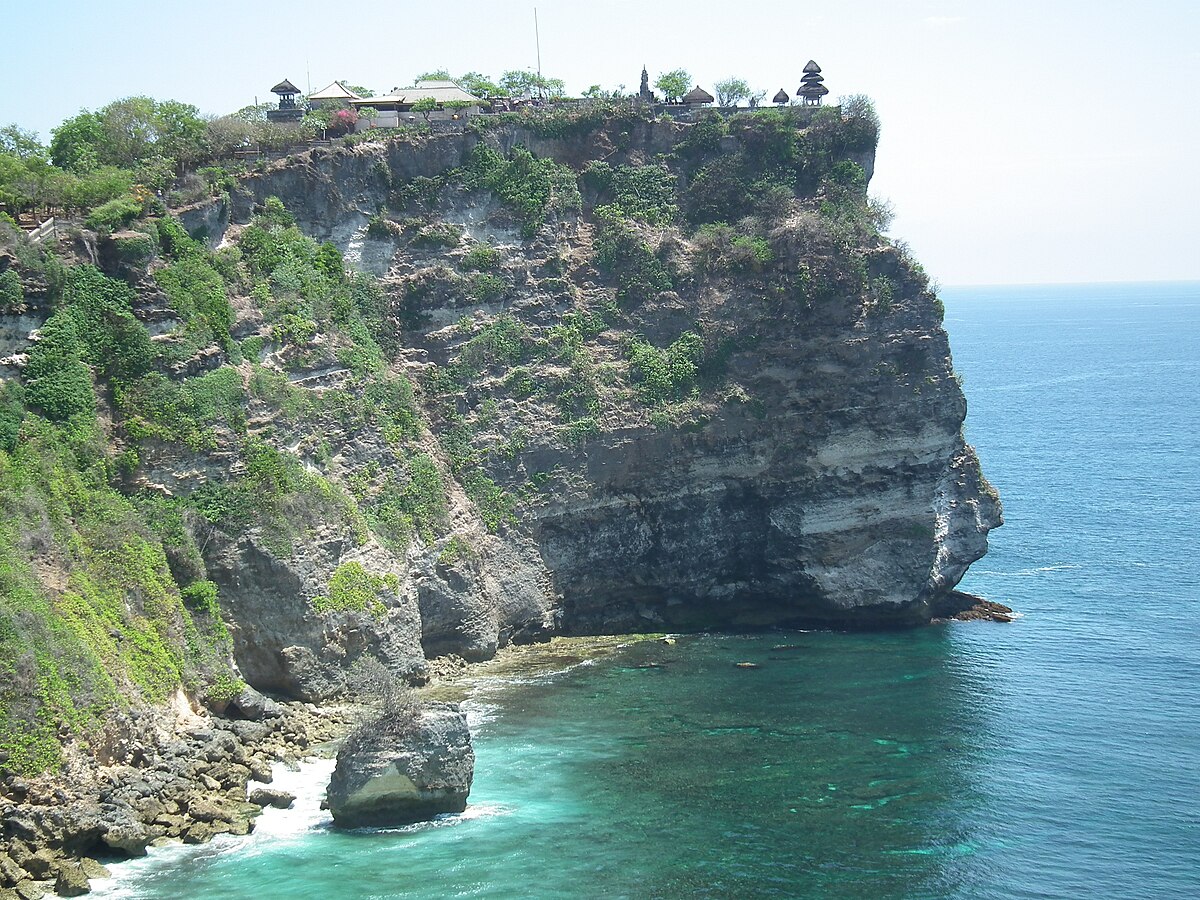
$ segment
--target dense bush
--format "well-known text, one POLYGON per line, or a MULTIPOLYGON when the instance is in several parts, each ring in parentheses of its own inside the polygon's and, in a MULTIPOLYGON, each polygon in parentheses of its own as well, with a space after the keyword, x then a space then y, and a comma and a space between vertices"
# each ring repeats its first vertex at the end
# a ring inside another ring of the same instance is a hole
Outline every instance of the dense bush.
POLYGON ((367 612, 381 618, 387 611, 379 595, 386 590, 395 591, 399 584, 396 575, 379 576, 367 572, 358 561, 341 563, 331 577, 328 586, 328 595, 315 597, 312 602, 313 608, 319 613, 350 612, 367 612))
POLYGON ((703 356, 704 346, 700 336, 687 330, 666 349, 660 349, 639 338, 635 338, 630 343, 627 352, 631 373, 640 398, 647 404, 654 405, 683 399, 695 389, 698 368, 703 356))
POLYGON ((462 260, 462 267, 466 270, 493 270, 499 266, 501 258, 501 252, 487 243, 477 243, 465 254, 462 260))
POLYGON ((519 147, 513 149, 507 158, 481 142, 472 149, 468 162, 462 171, 462 183, 469 189, 485 189, 490 191, 515 213, 521 224, 522 235, 527 239, 532 238, 540 226, 554 216, 580 209, 581 200, 575 176, 570 169, 549 159, 537 159, 526 149, 519 147))
POLYGON ((404 459, 402 468, 388 478, 383 489, 367 504, 368 519, 381 533, 386 542, 395 549, 402 551, 415 531, 428 545, 448 526, 448 509, 445 484, 434 460, 427 453, 416 453, 404 459))
POLYGON ((83 347, 83 358, 107 378, 130 380, 148 372, 154 360, 154 351, 146 328, 133 316, 132 305, 135 296, 131 288, 123 282, 107 277, 91 266, 77 266, 68 271, 64 291, 65 309, 77 323, 79 340, 83 347))
POLYGON ((87 216, 86 223, 88 227, 100 232, 111 232, 121 230, 130 224, 143 213, 143 202, 130 195, 126 195, 109 200, 96 208, 87 216))
POLYGON ((17 381, 0 381, 0 451, 11 452, 16 446, 25 412, 24 400, 25 394, 23 387, 17 381))
POLYGON ((703 225, 692 238, 699 267, 709 273, 759 271, 773 260, 774 256, 769 244, 764 238, 746 234, 740 234, 732 227, 723 223, 703 225))
POLYGON ((130 269, 137 270, 145 269, 152 261, 158 248, 157 240, 152 234, 141 232, 131 232, 110 238, 110 244, 113 256, 118 263, 130 269))
POLYGON ((622 165, 614 168, 604 161, 594 161, 586 168, 580 177, 581 184, 598 200, 597 205, 605 205, 621 217, 640 221, 649 224, 666 224, 674 221, 678 214, 676 177, 662 164, 635 166, 622 165))
POLYGON ((89 370, 81 360, 85 348, 79 337, 76 321, 69 311, 63 310, 52 315, 39 331, 39 341, 30 348, 27 365, 22 374, 28 383, 27 400, 51 420, 62 421, 74 415, 93 411, 96 403, 89 370))
POLYGON ((0 309, 18 307, 24 303, 24 292, 21 280, 15 269, 9 268, 0 273, 0 309))
POLYGON ((596 211, 601 223, 594 244, 597 266, 604 272, 612 276, 616 283, 618 301, 627 306, 633 306, 673 288, 673 280, 667 268, 638 233, 617 215, 602 208, 596 211))

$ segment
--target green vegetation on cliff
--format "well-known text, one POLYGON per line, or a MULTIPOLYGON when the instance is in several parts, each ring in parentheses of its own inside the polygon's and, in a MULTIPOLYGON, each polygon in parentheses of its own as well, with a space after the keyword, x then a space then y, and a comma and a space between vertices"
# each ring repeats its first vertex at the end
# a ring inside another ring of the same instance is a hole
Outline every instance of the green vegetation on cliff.
MULTIPOLYGON (((37 311, 38 337, 0 381, 0 764, 27 773, 55 765, 63 736, 94 737, 111 709, 164 699, 179 686, 198 698, 225 699, 239 686, 225 623, 237 605, 213 570, 217 550, 252 546, 268 567, 329 550, 300 587, 310 618, 362 611, 384 619, 400 583, 339 554, 391 553, 394 560, 432 558, 440 568, 476 566, 481 548, 528 524, 528 513, 585 479, 587 448, 627 428, 696 428, 729 405, 760 415, 763 399, 727 377, 731 358, 776 323, 888 316, 906 289, 925 290, 921 274, 877 233, 881 214, 867 202, 864 165, 878 127, 868 106, 857 110, 709 115, 690 125, 650 121, 627 108, 498 120, 464 133, 461 155, 437 175, 400 178, 371 148, 338 149, 338 162, 367 157, 379 205, 365 236, 393 247, 396 265, 383 280, 353 270, 336 247, 305 234, 304 199, 250 194, 287 167, 240 184, 215 173, 211 187, 230 192, 247 212, 215 250, 118 178, 91 215, 100 268, 73 258, 66 267, 1 223, 0 316, 37 311), (492 129, 506 128, 559 151, 545 155, 495 140, 492 129), (464 205, 486 220, 464 226, 464 205)), ((55 137, 54 161, 78 168, 77 182, 113 175, 104 166, 177 167, 186 157, 171 128, 187 130, 187 110, 138 107, 140 114, 170 120, 146 146, 109 147, 104 114, 85 114, 55 137)))

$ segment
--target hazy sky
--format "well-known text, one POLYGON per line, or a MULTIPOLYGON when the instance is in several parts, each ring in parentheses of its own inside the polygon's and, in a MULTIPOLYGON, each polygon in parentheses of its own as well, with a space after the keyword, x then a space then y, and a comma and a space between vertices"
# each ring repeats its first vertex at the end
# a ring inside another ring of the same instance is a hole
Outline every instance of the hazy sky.
POLYGON ((538 7, 543 73, 563 78, 573 93, 596 83, 635 90, 643 62, 652 74, 684 66, 703 87, 731 74, 744 77, 759 89, 795 91, 808 58, 820 62, 832 95, 866 93, 875 99, 884 125, 872 192, 892 201, 897 214, 890 233, 908 243, 933 276, 946 284, 1181 279, 1200 279, 1198 240, 1200 121, 1200 0, 830 0, 814 2, 668 0, 429 2, 235 2, 0 0, 4 40, 0 124, 14 121, 48 139, 51 128, 79 110, 140 93, 194 103, 204 113, 225 113, 269 96, 269 88, 285 76, 304 89, 344 78, 383 92, 433 68, 490 73, 536 65, 532 8, 538 7))

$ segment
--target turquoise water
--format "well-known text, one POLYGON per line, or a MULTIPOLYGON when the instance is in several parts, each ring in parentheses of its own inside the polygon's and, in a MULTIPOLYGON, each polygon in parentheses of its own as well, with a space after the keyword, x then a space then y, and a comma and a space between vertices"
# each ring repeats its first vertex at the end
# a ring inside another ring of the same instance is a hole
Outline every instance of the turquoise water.
POLYGON ((298 811, 266 814, 255 835, 199 848, 174 848, 121 868, 100 896, 202 898, 583 897, 1200 897, 1200 567, 1194 554, 1200 506, 1200 284, 946 290, 947 326, 970 402, 968 434, 1005 501, 1007 522, 963 587, 1017 607, 1025 616, 1013 624, 965 623, 890 634, 803 633, 681 637, 677 644, 636 643, 609 659, 544 678, 491 686, 469 704, 479 757, 469 813, 398 832, 333 833, 316 805, 328 763, 289 777, 302 794, 298 811))

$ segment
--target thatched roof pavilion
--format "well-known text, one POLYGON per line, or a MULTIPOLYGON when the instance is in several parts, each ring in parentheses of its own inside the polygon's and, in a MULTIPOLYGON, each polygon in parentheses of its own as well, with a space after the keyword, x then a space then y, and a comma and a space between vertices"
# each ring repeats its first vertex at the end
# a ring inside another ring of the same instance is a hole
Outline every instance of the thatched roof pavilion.
POLYGON ((296 95, 301 93, 300 89, 291 83, 289 79, 285 79, 269 90, 273 93, 280 95, 296 95))
POLYGON ((781 105, 786 105, 790 100, 790 96, 781 88, 774 96, 772 100, 773 103, 781 105))
POLYGON ((697 85, 682 98, 682 103, 690 105, 700 105, 714 103, 715 97, 697 85))

